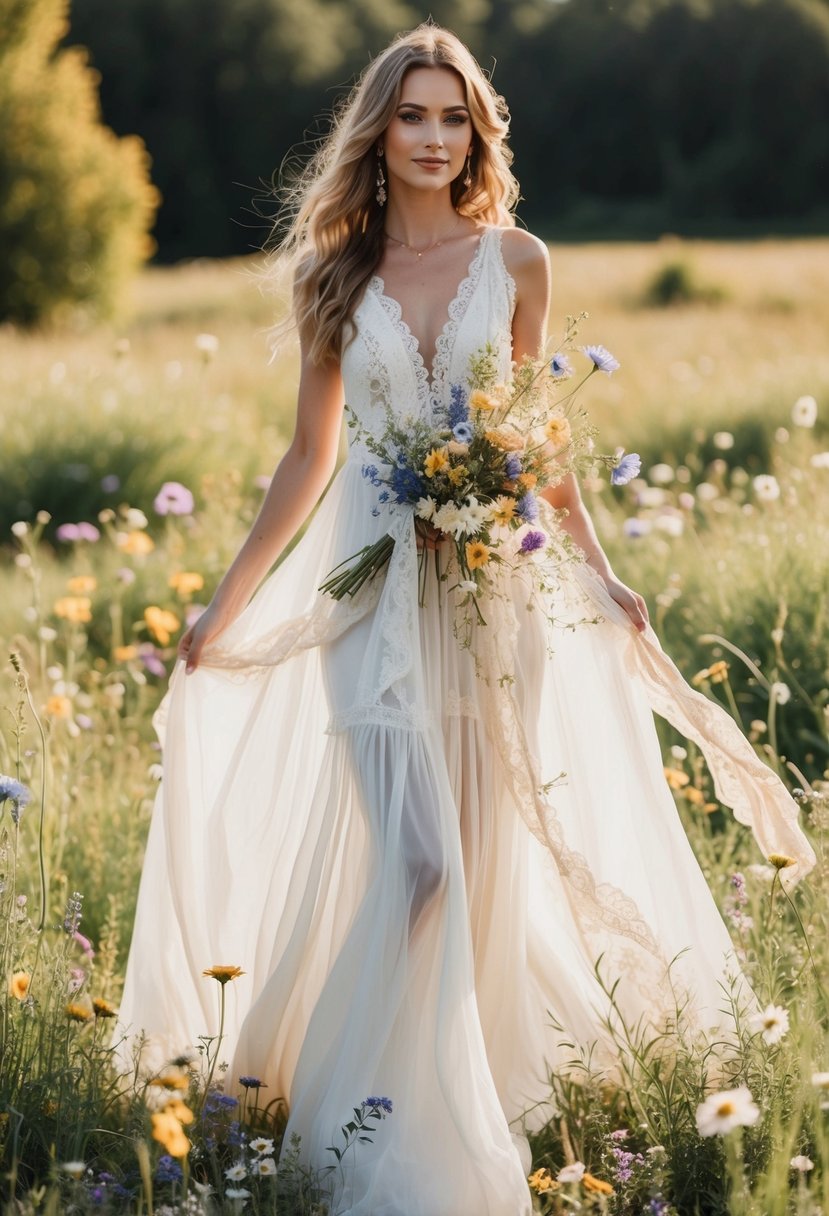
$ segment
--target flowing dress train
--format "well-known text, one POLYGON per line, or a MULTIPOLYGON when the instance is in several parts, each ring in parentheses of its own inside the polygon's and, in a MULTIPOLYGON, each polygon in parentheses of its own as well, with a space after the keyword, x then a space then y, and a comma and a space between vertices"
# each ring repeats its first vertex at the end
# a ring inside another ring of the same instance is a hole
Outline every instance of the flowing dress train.
MULTIPOLYGON (((548 1071, 566 1063, 561 1038, 595 1046, 594 1060, 612 1074, 615 1058, 605 986, 618 978, 618 1007, 630 1021, 662 1026, 683 1001, 692 1027, 729 1030, 728 984, 748 999, 729 936, 680 823, 663 771, 652 712, 668 718, 705 753, 720 798, 754 833, 763 853, 787 853, 795 881, 814 864, 791 798, 727 715, 686 683, 650 629, 640 636, 587 565, 563 560, 558 568, 554 629, 529 601, 527 579, 505 576, 469 649, 454 636, 453 554, 438 553, 446 583, 427 578, 424 602, 418 605, 418 563, 411 507, 376 512, 376 491, 360 472, 370 453, 352 437, 347 455, 302 538, 189 677, 178 662, 155 720, 165 759, 147 847, 117 1035, 144 1033, 148 1069, 218 1029, 215 985, 201 973, 213 964, 237 964, 246 973, 226 987, 225 1088, 238 1094, 240 1076, 253 1073, 290 1106, 287 1134, 299 1133, 303 1162, 328 1167, 354 1106, 371 1094, 392 1098, 395 1110, 331 1177, 333 1213, 348 1216, 528 1216, 526 1131, 548 1115, 548 1071), (334 565, 387 532, 396 539, 387 573, 339 603, 317 589, 334 565)), ((509 376, 515 287, 501 256, 501 229, 485 228, 437 343, 431 377, 398 305, 377 275, 368 282, 342 362, 346 398, 367 431, 381 433, 386 401, 400 418, 429 417, 467 372, 470 355, 489 341, 504 379, 509 376)), ((553 536, 556 526, 544 503, 542 521, 553 536)))

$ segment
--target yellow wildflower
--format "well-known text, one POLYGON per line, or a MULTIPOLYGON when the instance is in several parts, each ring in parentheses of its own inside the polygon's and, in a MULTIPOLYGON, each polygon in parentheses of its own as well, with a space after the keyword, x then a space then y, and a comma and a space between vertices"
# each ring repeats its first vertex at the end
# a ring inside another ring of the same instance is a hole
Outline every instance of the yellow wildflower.
POLYGON ((97 589, 97 580, 94 576, 88 575, 78 575, 68 579, 67 584, 67 588, 73 596, 83 596, 88 595, 97 589))
POLYGON ((728 661, 721 660, 714 663, 708 670, 708 676, 712 683, 717 683, 722 682, 726 679, 729 668, 728 661))
POLYGON ((11 979, 9 987, 10 995, 19 1001, 23 1001, 28 994, 31 981, 31 976, 28 972, 20 970, 14 973, 11 979))
POLYGON ((695 806, 702 806, 705 800, 704 795, 698 788, 689 785, 683 790, 683 795, 688 802, 695 806))
POLYGON ((71 717, 72 711, 72 703, 69 697, 64 695, 54 694, 48 698, 45 707, 45 714, 53 717, 67 719, 71 717))
POLYGON ((91 601, 88 596, 77 596, 73 595, 59 598, 54 603, 53 610, 57 616, 66 619, 72 623, 83 623, 91 621, 92 617, 91 608, 91 601))
POLYGON ((87 1007, 78 1003, 72 1002, 65 1005, 65 1014, 72 1020, 82 1023, 90 1021, 93 1015, 87 1007))
POLYGON ((187 1125, 194 1121, 194 1114, 186 1104, 179 1098, 174 1097, 164 1105, 164 1111, 172 1115, 179 1120, 180 1124, 187 1125))
POLYGON ((137 645, 123 645, 115 647, 113 653, 114 657, 117 662, 126 662, 136 657, 138 653, 137 645))
POLYGON ((490 559, 490 549, 487 545, 480 541, 475 541, 466 543, 466 557, 468 566, 470 571, 481 567, 487 564, 490 559))
POLYGON ((517 481, 518 486, 525 490, 530 490, 534 489, 537 483, 537 476, 532 473, 523 473, 518 476, 517 481))
POLYGON ((468 470, 466 466, 462 465, 457 465, 456 467, 450 468, 447 475, 450 482, 453 486, 458 486, 468 474, 468 470))
POLYGON ((180 1070, 176 1069, 163 1072, 150 1080, 149 1084, 155 1087, 167 1089, 184 1091, 189 1088, 189 1078, 187 1074, 180 1070))
POLYGON ((535 1190, 539 1194, 546 1194, 554 1191, 560 1189, 560 1185, 550 1174, 548 1169, 541 1167, 528 1177, 528 1183, 531 1189, 535 1190))
POLYGON ((426 476, 431 478, 448 467, 449 463, 449 457, 446 447, 442 448, 436 448, 431 451, 424 461, 424 471, 426 476))
POLYGON ((485 438, 492 444, 506 451, 514 451, 523 450, 525 442, 524 438, 517 429, 507 423, 498 427, 485 431, 485 438))
POLYGON ((168 581, 169 584, 180 596, 185 597, 193 593, 202 589, 204 585, 204 580, 201 574, 196 572, 180 571, 170 575, 168 581))
POLYGON ((183 1157, 187 1155, 191 1146, 190 1141, 184 1133, 180 1120, 174 1115, 165 1111, 152 1114, 152 1136, 163 1145, 169 1155, 175 1157, 183 1157))
POLYGON ((681 789, 689 784, 690 779, 688 775, 681 770, 666 767, 663 771, 669 786, 673 789, 681 789))
POLYGON ((226 965, 216 965, 203 971, 203 976, 214 978, 222 985, 245 974, 239 967, 226 965))
POLYGON ((792 866, 796 864, 796 860, 790 856, 776 853, 769 854, 768 860, 773 867, 778 871, 792 866))
POLYGON ((483 412, 489 412, 497 408, 499 403, 496 397, 487 393, 482 390, 476 390, 471 393, 469 400, 469 407, 471 409, 483 412))
POLYGON ((144 620, 150 632, 161 645, 167 645, 171 637, 171 633, 180 627, 180 622, 175 614, 152 604, 144 610, 144 620))
POLYGON ((614 1189, 609 1183, 594 1176, 587 1172, 585 1172, 581 1180, 582 1185, 585 1190, 599 1194, 608 1195, 614 1194, 614 1189))
POLYGON ((103 998, 98 997, 93 999, 92 1004, 94 1016, 97 1018, 111 1018, 116 1016, 116 1010, 114 1005, 110 1002, 103 998))
POLYGON ((544 427, 544 432, 546 437, 554 446, 558 450, 566 446, 571 440, 571 427, 568 419, 560 415, 552 415, 544 427))
POLYGON ((505 525, 509 523, 515 515, 516 504, 514 499, 506 495, 501 495, 493 500, 491 511, 491 515, 492 519, 496 524, 505 525))
POLYGON ((117 540, 118 548, 125 553, 132 556, 144 556, 151 552, 155 546, 153 540, 146 532, 139 530, 119 534, 117 540))

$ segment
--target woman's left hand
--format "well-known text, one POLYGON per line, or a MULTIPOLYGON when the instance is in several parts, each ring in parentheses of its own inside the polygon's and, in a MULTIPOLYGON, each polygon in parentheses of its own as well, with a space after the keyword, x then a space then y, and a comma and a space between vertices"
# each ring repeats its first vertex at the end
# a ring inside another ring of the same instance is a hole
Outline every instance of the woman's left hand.
POLYGON ((603 578, 607 589, 614 601, 620 605, 626 613, 637 631, 643 632, 649 622, 647 606, 642 596, 613 576, 603 578))

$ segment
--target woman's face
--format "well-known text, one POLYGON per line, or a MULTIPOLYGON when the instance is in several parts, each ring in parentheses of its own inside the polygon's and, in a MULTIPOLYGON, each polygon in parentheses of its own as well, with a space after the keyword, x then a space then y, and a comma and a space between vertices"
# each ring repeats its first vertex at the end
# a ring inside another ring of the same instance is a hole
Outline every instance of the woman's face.
POLYGON ((378 144, 384 149, 387 174, 391 186, 395 179, 411 187, 436 192, 444 188, 462 172, 473 141, 473 131, 462 80, 454 71, 444 68, 416 67, 409 70, 404 77, 397 111, 378 144))

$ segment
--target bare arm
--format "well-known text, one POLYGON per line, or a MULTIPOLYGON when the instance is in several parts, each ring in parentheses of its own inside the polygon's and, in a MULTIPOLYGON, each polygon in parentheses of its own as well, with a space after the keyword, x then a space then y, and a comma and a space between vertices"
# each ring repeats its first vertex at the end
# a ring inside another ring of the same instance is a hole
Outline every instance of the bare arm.
MULTIPOLYGON (((535 358, 544 346, 551 294, 549 256, 543 243, 528 233, 516 230, 504 234, 503 249, 506 266, 516 283, 516 305, 513 323, 513 358, 518 362, 526 353, 535 358)), ((616 577, 597 537, 593 523, 581 497, 578 481, 573 474, 568 474, 558 485, 545 488, 540 493, 553 507, 566 509, 567 514, 561 523, 585 554, 587 562, 603 579, 611 596, 625 610, 635 627, 641 631, 646 627, 648 616, 645 600, 616 577)))
POLYGON ((343 407, 343 387, 339 364, 331 362, 323 366, 313 365, 307 355, 309 344, 303 335, 301 343, 301 370, 295 431, 291 444, 279 463, 258 514, 245 541, 219 584, 205 613, 183 634, 178 647, 179 656, 186 659, 188 673, 198 665, 204 645, 211 641, 242 612, 262 579, 308 517, 325 489, 336 464, 343 407))

